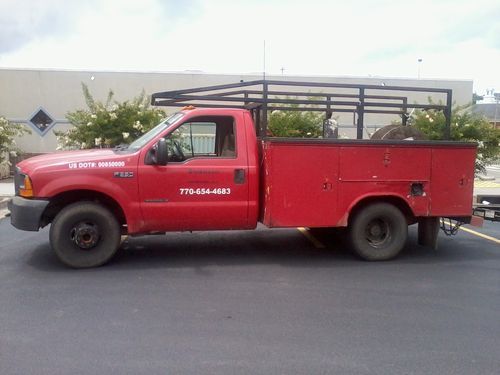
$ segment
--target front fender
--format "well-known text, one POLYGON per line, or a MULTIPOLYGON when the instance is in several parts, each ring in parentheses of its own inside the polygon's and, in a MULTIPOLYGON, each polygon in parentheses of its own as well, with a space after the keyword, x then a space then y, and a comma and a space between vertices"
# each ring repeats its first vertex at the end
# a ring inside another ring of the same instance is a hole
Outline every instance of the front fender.
POLYGON ((122 186, 106 178, 99 176, 81 176, 69 175, 54 179, 43 184, 41 189, 35 193, 39 197, 50 198, 66 192, 81 190, 94 191, 105 195, 116 201, 123 211, 127 222, 128 230, 131 233, 140 231, 143 220, 138 199, 137 186, 137 182, 136 178, 131 179, 122 186))

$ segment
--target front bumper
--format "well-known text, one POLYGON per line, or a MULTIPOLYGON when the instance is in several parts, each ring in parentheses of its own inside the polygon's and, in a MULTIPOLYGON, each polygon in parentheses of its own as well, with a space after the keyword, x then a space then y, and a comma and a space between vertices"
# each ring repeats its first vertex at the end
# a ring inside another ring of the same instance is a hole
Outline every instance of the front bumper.
POLYGON ((49 202, 48 200, 39 200, 27 199, 16 196, 8 202, 8 208, 11 213, 11 224, 18 229, 28 231, 38 231, 40 227, 41 217, 49 202))

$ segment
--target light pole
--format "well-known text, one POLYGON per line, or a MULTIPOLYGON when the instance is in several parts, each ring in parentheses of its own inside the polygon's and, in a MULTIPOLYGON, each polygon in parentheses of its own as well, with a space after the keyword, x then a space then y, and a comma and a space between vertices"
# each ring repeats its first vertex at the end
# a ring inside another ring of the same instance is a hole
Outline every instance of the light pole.
POLYGON ((418 61, 418 78, 420 81, 421 69, 421 64, 423 60, 422 58, 418 58, 417 63, 418 61))

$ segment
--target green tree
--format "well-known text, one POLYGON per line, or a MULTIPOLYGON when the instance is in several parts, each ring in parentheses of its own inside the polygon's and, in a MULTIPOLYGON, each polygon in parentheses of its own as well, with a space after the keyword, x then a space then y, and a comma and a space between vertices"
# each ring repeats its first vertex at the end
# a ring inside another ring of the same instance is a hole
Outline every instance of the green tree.
POLYGON ((20 151, 16 145, 14 138, 31 132, 22 125, 13 123, 4 118, 0 116, 0 165, 9 164, 9 155, 16 156, 19 151, 20 151))
POLYGON ((109 91, 106 102, 96 101, 91 95, 87 86, 82 83, 83 94, 86 102, 87 109, 80 109, 69 113, 65 116, 74 127, 67 131, 53 131, 58 139, 58 149, 66 149, 102 147, 112 147, 124 143, 129 143, 136 139, 156 125, 165 115, 164 111, 149 106, 149 99, 144 92, 130 101, 118 102, 113 100, 114 95, 113 91, 109 91))
MULTIPOLYGON (((451 126, 451 139, 458 141, 472 141, 478 143, 478 153, 476 163, 476 172, 484 173, 486 166, 493 163, 500 155, 500 130, 493 128, 485 117, 471 112, 469 106, 456 106, 452 109, 451 126)), ((431 140, 437 140, 444 139, 445 125, 445 117, 443 111, 430 110, 426 111, 415 111, 411 122, 431 140)))

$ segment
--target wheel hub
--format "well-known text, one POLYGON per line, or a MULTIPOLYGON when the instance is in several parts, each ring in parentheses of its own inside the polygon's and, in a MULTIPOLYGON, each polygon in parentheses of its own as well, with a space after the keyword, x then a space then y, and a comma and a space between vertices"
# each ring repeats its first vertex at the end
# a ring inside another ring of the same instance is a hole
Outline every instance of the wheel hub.
POLYGON ((381 233, 382 233, 382 229, 377 225, 375 225, 370 227, 370 235, 373 237, 380 237, 381 233))
POLYGON ((386 221, 382 220, 372 220, 368 225, 366 229, 366 237, 369 242, 374 246, 380 246, 384 244, 390 237, 390 226, 386 221))
POLYGON ((99 240, 99 232, 97 226, 93 224, 89 223, 80 223, 70 230, 70 235, 72 240, 76 245, 82 249, 90 249, 96 246, 99 240))

